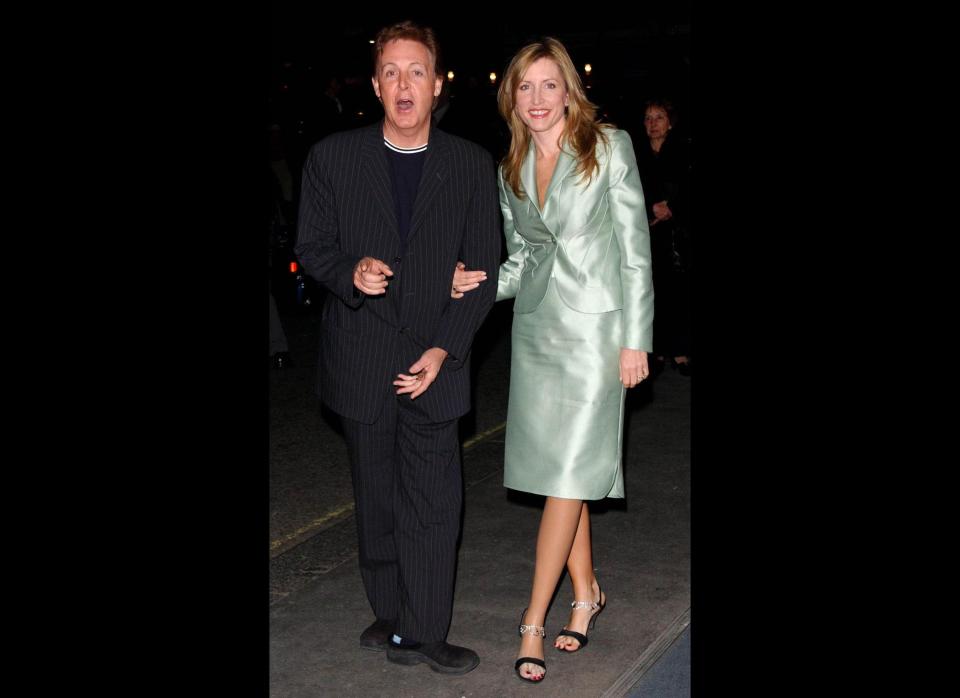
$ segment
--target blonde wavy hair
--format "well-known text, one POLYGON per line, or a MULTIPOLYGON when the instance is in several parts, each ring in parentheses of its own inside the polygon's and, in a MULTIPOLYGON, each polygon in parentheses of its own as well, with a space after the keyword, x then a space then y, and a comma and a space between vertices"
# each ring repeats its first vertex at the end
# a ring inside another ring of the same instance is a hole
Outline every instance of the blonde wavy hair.
POLYGON ((600 170, 595 151, 598 140, 607 146, 608 139, 601 125, 596 120, 597 106, 588 99, 577 71, 567 51, 561 42, 551 37, 546 37, 520 49, 510 62, 498 91, 498 104, 500 113, 509 126, 511 133, 510 148, 502 163, 504 178, 518 198, 523 198, 520 179, 520 169, 528 150, 531 137, 526 126, 515 111, 517 88, 529 67, 540 58, 548 58, 558 66, 568 95, 568 105, 563 133, 561 138, 576 155, 575 173, 582 174, 581 181, 587 181, 600 170))

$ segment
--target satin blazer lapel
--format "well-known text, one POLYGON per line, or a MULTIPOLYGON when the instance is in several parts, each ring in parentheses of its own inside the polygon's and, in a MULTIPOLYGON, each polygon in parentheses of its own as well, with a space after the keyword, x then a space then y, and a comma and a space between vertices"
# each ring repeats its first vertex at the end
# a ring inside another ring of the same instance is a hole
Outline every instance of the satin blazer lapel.
POLYGON ((561 149, 546 193, 544 211, 542 215, 544 223, 556 237, 562 228, 561 222, 559 218, 560 214, 559 198, 562 194, 563 190, 570 183, 565 181, 574 168, 575 158, 565 149, 561 149))
POLYGON ((556 200, 564 186, 564 180, 572 170, 575 164, 575 158, 565 147, 561 149, 544 198, 544 207, 542 211, 539 206, 536 182, 536 151, 532 138, 527 155, 521 168, 521 182, 532 208, 551 232, 555 235, 558 229, 558 204, 556 200))
POLYGON ((390 229, 399 237, 398 225, 392 191, 392 182, 383 141, 382 125, 378 123, 377 127, 371 127, 363 142, 361 150, 361 171, 371 190, 373 200, 390 229))
POLYGON ((411 218, 408 240, 415 236, 419 231, 422 222, 433 201, 447 179, 449 167, 448 162, 449 153, 447 140, 444 134, 432 128, 429 138, 423 169, 411 218))
POLYGON ((527 196, 528 202, 531 209, 531 215, 535 212, 537 216, 542 218, 542 213, 539 206, 536 182, 536 155, 535 146, 531 138, 527 154, 521 166, 520 177, 524 192, 527 196))

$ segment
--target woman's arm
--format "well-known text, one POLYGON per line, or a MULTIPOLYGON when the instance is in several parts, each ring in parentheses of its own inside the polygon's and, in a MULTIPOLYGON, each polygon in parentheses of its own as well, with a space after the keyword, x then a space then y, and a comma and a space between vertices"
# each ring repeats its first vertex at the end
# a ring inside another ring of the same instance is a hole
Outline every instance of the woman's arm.
MULTIPOLYGON (((498 172, 498 179, 500 202, 503 219, 503 226, 508 258, 499 268, 496 301, 514 298, 517 294, 526 256, 526 244, 521 236, 517 233, 505 189, 506 185, 502 177, 502 172, 498 172)), ((486 273, 466 270, 462 262, 458 262, 454 271, 451 294, 454 299, 462 298, 464 294, 478 287, 479 283, 486 280, 486 273)))
POLYGON ((498 180, 505 241, 508 257, 499 267, 497 301, 516 297, 518 290, 527 252, 526 243, 516 230, 506 191, 507 183, 503 180, 502 169, 498 171, 498 180))
POLYGON ((652 352, 654 299, 649 225, 647 221, 643 190, 630 137, 625 131, 619 130, 611 133, 611 152, 609 162, 609 183, 608 198, 614 231, 621 255, 620 274, 623 302, 623 333, 621 348, 652 352))

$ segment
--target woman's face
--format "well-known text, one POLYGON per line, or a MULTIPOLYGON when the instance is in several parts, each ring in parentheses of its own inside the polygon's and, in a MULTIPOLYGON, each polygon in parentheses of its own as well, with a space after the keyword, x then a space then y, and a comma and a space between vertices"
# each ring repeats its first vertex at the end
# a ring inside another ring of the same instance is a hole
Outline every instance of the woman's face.
POLYGON ((532 63, 522 77, 516 89, 515 100, 515 112, 531 132, 549 132, 554 129, 562 130, 562 125, 565 115, 565 108, 568 103, 568 94, 558 66, 552 59, 544 57, 532 63))
POLYGON ((670 122, 666 111, 659 107, 654 106, 647 108, 645 113, 644 124, 649 139, 661 139, 665 138, 670 127, 670 122))

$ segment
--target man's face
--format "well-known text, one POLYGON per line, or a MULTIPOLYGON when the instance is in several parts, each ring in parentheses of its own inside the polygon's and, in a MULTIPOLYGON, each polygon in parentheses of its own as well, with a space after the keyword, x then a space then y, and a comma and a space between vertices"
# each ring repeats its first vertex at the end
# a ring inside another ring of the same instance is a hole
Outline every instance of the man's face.
POLYGON ((424 130, 428 131, 434 99, 441 92, 442 78, 434 75, 433 58, 425 45, 419 42, 405 39, 398 39, 385 44, 373 82, 374 91, 383 104, 387 121, 398 131, 408 133, 424 130))

